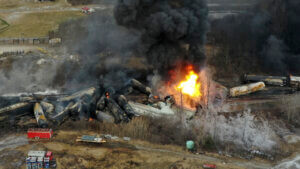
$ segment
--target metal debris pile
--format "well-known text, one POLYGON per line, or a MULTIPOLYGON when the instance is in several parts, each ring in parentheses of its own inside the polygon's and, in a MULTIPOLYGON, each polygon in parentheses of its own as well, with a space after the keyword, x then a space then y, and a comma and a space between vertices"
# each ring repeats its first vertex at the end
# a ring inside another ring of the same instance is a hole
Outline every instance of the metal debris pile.
POLYGON ((128 122, 135 116, 146 115, 156 117, 165 114, 167 115, 174 114, 174 110, 164 108, 172 105, 173 103, 171 97, 162 100, 153 96, 151 89, 133 78, 128 85, 117 91, 115 91, 101 87, 93 87, 79 91, 70 95, 62 94, 47 95, 45 94, 29 94, 16 97, 0 97, 1 100, 0 119, 10 119, 14 117, 26 116, 34 114, 36 120, 39 127, 46 127, 54 125, 56 126, 61 124, 68 119, 77 120, 92 120, 96 119, 103 122, 111 122, 113 123, 128 122), (131 95, 133 93, 138 94, 140 98, 144 98, 143 103, 129 102, 126 97, 131 95))
MULTIPOLYGON (((25 116, 34 115, 39 127, 57 126, 60 125, 68 119, 75 120, 97 120, 103 122, 117 123, 128 122, 134 117, 139 116, 148 116, 156 118, 163 116, 174 116, 178 112, 184 111, 186 119, 192 118, 198 110, 190 110, 186 109, 181 106, 176 106, 175 100, 172 95, 162 99, 152 94, 151 88, 144 85, 136 79, 131 79, 129 84, 122 87, 116 91, 110 88, 106 88, 100 85, 100 87, 93 87, 76 92, 72 94, 27 94, 16 97, 0 96, 0 121, 25 116)), ((299 90, 300 82, 300 77, 291 76, 287 77, 245 75, 243 79, 244 82, 253 82, 253 83, 231 88, 228 93, 228 97, 237 97, 250 94, 258 91, 262 92, 264 96, 271 86, 277 86, 276 91, 280 88, 288 88, 288 91, 294 92, 299 90)))

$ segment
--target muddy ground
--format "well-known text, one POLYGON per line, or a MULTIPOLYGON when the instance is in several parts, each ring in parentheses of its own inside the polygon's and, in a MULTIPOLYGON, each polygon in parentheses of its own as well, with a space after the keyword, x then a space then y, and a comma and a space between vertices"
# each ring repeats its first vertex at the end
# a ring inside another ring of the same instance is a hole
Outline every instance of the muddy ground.
POLYGON ((160 168, 201 168, 204 163, 216 164, 218 169, 233 169, 256 168, 270 168, 273 164, 268 161, 260 159, 255 159, 250 161, 231 157, 221 156, 215 153, 194 154, 186 151, 183 147, 170 145, 158 145, 136 140, 108 142, 101 145, 95 144, 88 144, 76 143, 76 137, 82 134, 98 134, 88 131, 65 131, 56 131, 54 138, 50 141, 40 141, 28 142, 25 133, 14 134, 10 134, 3 137, 0 142, 0 168, 2 169, 25 168, 25 161, 26 155, 29 150, 45 150, 52 151, 57 161, 57 168, 62 169, 66 168, 70 169, 87 168, 114 168, 118 169, 123 168, 155 169, 160 168))

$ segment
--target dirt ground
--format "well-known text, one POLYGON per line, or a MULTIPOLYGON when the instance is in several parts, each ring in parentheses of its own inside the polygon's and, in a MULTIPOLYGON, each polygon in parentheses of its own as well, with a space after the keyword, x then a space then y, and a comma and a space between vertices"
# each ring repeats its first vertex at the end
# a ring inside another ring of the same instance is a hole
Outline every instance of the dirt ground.
POLYGON ((158 145, 136 140, 126 141, 118 141, 105 143, 101 145, 95 144, 90 144, 76 143, 76 137, 82 134, 88 134, 92 135, 97 133, 85 131, 57 131, 52 141, 32 142, 27 142, 25 134, 13 134, 6 137, 18 141, 13 141, 9 147, 10 142, 1 143, 7 145, 2 149, 0 149, 0 158, 2 159, 0 163, 0 169, 21 168, 25 168, 25 161, 26 155, 29 150, 48 150, 53 152, 57 162, 57 168, 59 169, 98 168, 96 169, 103 168, 124 169, 128 168, 150 169, 187 168, 191 169, 196 168, 201 168, 204 163, 216 164, 218 169, 233 169, 256 168, 269 168, 271 164, 269 162, 261 160, 251 160, 251 162, 243 159, 221 156, 212 153, 202 154, 195 154, 188 152, 182 147, 170 145, 158 145))

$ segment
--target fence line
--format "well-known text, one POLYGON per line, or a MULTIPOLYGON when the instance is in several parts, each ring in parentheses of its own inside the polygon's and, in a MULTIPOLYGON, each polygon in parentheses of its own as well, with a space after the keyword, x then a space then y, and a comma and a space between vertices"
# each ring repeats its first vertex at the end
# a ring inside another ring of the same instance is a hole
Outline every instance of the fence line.
POLYGON ((0 38, 0 45, 23 45, 21 44, 28 45, 32 45, 45 44, 49 44, 49 37, 39 37, 25 38, 19 37, 21 38, 0 38))

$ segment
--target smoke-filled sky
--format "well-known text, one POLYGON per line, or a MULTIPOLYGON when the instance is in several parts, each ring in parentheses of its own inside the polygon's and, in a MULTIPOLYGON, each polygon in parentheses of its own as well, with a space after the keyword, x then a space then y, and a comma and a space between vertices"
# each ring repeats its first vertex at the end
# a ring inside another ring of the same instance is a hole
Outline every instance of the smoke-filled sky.
POLYGON ((9 68, 0 70, 0 80, 1 84, 0 93, 5 93, 13 91, 26 91, 30 88, 45 90, 50 87, 63 87, 68 88, 80 83, 95 84, 99 81, 110 83, 118 79, 118 84, 124 84, 131 78, 143 78, 144 74, 130 65, 126 65, 130 59, 141 58, 143 66, 151 67, 158 70, 158 74, 165 74, 179 59, 198 65, 202 65, 205 59, 203 47, 207 31, 214 32, 221 32, 219 38, 228 38, 220 42, 227 45, 234 52, 239 49, 243 55, 237 55, 230 53, 229 57, 242 57, 249 54, 253 62, 258 59, 261 69, 266 70, 270 73, 300 73, 299 67, 300 61, 300 19, 300 0, 268 0, 260 1, 256 8, 241 14, 220 19, 214 21, 208 29, 209 22, 207 18, 208 10, 205 0, 117 0, 114 9, 108 9, 75 21, 70 21, 61 25, 59 30, 68 49, 66 56, 79 53, 81 57, 79 63, 70 63, 50 64, 36 67, 37 59, 27 61, 18 60, 11 64, 9 68))
POLYGON ((175 64, 179 59, 200 65, 205 59, 202 47, 205 42, 205 34, 207 30, 207 7, 205 1, 201 0, 191 1, 181 0, 171 1, 167 0, 161 1, 144 1, 128 0, 126 1, 118 0, 113 11, 109 9, 92 15, 87 18, 76 21, 71 21, 60 26, 60 29, 67 45, 71 52, 81 53, 82 58, 81 63, 82 67, 73 79, 80 81, 93 81, 101 76, 105 78, 103 81, 112 81, 105 79, 111 77, 117 77, 122 73, 125 84, 125 79, 136 78, 141 78, 141 72, 129 64, 124 71, 124 66, 131 58, 144 60, 144 68, 151 67, 155 69, 159 69, 161 74, 167 73, 169 68, 175 64), (112 76, 105 76, 108 72, 112 76), (101 52, 101 56, 97 55, 101 52), (115 76, 111 73, 115 72, 115 76))
POLYGON ((119 0, 115 8, 115 18, 118 24, 127 28, 136 30, 141 33, 141 48, 139 49, 140 55, 145 55, 150 63, 158 70, 165 71, 179 59, 183 59, 186 61, 199 65, 203 62, 205 58, 203 52, 201 49, 205 41, 205 35, 208 25, 207 20, 208 10, 206 2, 203 0, 119 0), (189 52, 186 54, 186 46, 189 46, 189 52))
POLYGON ((249 64, 249 60, 253 62, 253 64, 258 66, 256 68, 250 67, 245 71, 253 71, 253 69, 273 74, 279 75, 296 74, 300 73, 299 63, 300 65, 300 49, 299 45, 300 41, 300 22, 299 18, 300 14, 300 1, 296 0, 262 0, 255 7, 238 15, 230 16, 213 21, 211 28, 211 32, 215 34, 216 42, 227 48, 228 54, 232 61, 239 60, 239 65, 244 65, 245 68, 249 64))

